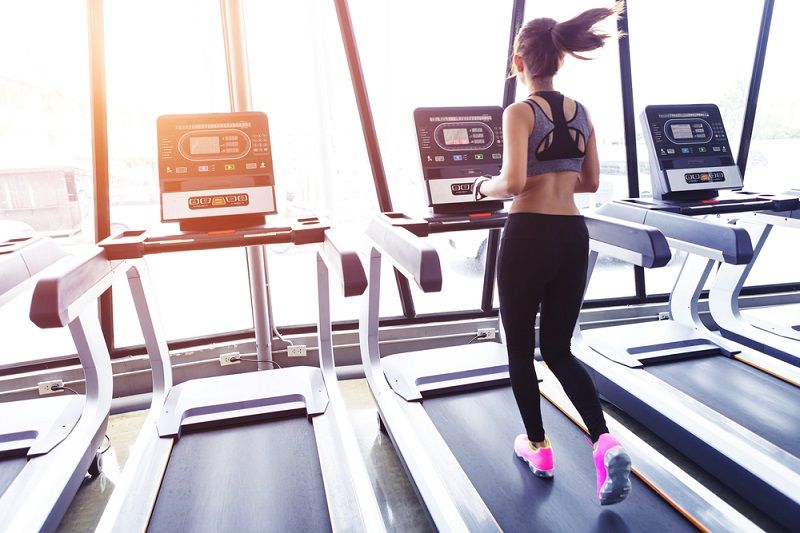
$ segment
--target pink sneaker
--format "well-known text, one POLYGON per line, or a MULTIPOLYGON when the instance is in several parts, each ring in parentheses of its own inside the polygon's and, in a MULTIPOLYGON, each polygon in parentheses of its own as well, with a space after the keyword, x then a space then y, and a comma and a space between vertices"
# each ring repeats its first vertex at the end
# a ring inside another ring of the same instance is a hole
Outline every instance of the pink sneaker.
POLYGON ((631 490, 629 475, 631 467, 631 459, 617 439, 610 434, 604 433, 599 438, 594 448, 593 454, 597 475, 597 494, 601 505, 610 505, 620 502, 626 498, 631 490))
POLYGON ((545 446, 533 449, 527 435, 521 434, 516 437, 514 444, 514 450, 516 455, 527 464, 534 475, 543 478, 553 478, 554 464, 553 451, 548 438, 545 439, 545 446))

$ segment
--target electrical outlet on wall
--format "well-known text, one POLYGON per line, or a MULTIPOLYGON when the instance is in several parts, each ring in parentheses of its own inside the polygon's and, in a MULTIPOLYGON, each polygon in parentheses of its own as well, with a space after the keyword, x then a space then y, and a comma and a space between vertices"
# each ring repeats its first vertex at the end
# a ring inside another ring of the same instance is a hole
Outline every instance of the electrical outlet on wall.
POLYGON ((239 352, 230 352, 226 353, 219 354, 220 365, 223 366, 237 364, 241 362, 239 358, 240 355, 239 352))
POLYGON ((64 385, 63 380, 51 380, 38 383, 39 394, 42 395, 61 393, 64 391, 64 385))
POLYGON ((287 348, 287 357, 305 357, 307 354, 306 345, 289 345, 287 348))
POLYGON ((493 328, 478 328, 477 333, 478 337, 483 340, 494 339, 496 335, 496 330, 493 328))

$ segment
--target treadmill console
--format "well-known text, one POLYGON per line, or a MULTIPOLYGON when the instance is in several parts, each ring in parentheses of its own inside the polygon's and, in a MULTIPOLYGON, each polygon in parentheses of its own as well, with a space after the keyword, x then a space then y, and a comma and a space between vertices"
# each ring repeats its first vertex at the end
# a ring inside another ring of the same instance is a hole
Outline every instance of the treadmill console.
POLYGON ((157 121, 159 177, 161 204, 161 218, 163 222, 180 221, 182 229, 228 229, 263 224, 265 215, 276 213, 273 169, 267 116, 259 112, 239 112, 233 113, 178 115, 160 116, 157 121))
POLYGON ((716 197, 721 189, 742 189, 743 180, 732 154, 719 109, 715 104, 693 104, 689 105, 647 105, 641 116, 642 124, 649 153, 653 197, 658 200, 694 200, 716 197))
POLYGON ((474 202, 472 186, 476 177, 484 175, 499 175, 502 164, 502 108, 498 106, 479 106, 475 107, 454 107, 418 108, 413 112, 421 163, 430 207, 437 213, 467 213, 477 211, 491 211, 504 209, 503 201, 485 199, 478 202, 474 202))

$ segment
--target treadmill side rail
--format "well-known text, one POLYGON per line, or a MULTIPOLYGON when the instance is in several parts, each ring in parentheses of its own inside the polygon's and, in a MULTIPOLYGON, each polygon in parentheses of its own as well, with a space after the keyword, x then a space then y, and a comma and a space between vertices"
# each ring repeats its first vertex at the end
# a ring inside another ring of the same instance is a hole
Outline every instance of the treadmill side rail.
POLYGON ((346 248, 336 237, 335 232, 327 231, 325 237, 325 242, 316 255, 318 304, 318 347, 320 370, 327 394, 328 407, 324 413, 313 418, 318 453, 332 526, 337 530, 383 533, 386 529, 365 464, 359 452, 359 446, 338 382, 333 348, 330 294, 330 270, 333 269, 341 282, 344 295, 361 294, 367 289, 367 280, 361 260, 355 252, 346 248))
POLYGON ((409 279, 413 281, 425 292, 437 292, 441 290, 442 284, 441 267, 438 254, 433 246, 410 232, 387 222, 385 218, 378 216, 371 220, 366 231, 367 236, 373 243, 394 266, 409 279))
POLYGON ((0 306, 4 305, 27 287, 27 282, 32 278, 48 267, 67 255, 66 251, 56 244, 52 239, 44 237, 31 237, 27 238, 15 239, 0 242, 0 306))
POLYGON ((672 246, 712 259, 735 264, 745 264, 754 256, 748 233, 741 228, 730 227, 699 219, 693 219, 683 215, 656 210, 648 210, 626 201, 622 200, 607 203, 597 209, 597 214, 654 227, 663 232, 672 246))
MULTIPOLYGON (((367 268, 369 285, 362 306, 362 315, 359 321, 359 335, 363 367, 380 415, 402 462, 417 490, 435 527, 441 532, 487 531, 500 531, 499 526, 486 505, 429 419, 418 402, 405 402, 390 388, 382 368, 378 339, 379 317, 380 276, 382 253, 375 247, 371 247, 367 268)), ((419 246, 420 242, 413 239, 407 243, 409 247, 419 246)), ((434 248, 431 253, 436 254, 438 266, 438 255, 434 248)), ((390 228, 395 231, 409 232, 390 228)))
POLYGON ((662 232, 635 220, 620 220, 602 215, 598 212, 584 216, 591 241, 592 248, 601 251, 606 250, 609 254, 613 249, 618 254, 625 254, 626 259, 633 264, 649 268, 663 266, 667 264, 671 258, 669 246, 662 232))

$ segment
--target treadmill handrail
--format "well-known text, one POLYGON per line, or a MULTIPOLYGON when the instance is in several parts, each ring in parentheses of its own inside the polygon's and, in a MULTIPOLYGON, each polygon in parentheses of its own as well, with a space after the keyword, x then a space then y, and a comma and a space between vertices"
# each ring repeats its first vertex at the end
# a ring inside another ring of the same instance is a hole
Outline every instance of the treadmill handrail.
POLYGON ((75 257, 54 269, 38 281, 34 290, 31 303, 30 316, 31 321, 41 328, 56 328, 66 326, 81 313, 86 306, 94 304, 97 298, 111 286, 116 277, 113 273, 125 271, 126 262, 112 262, 108 260, 103 249, 96 248, 89 253, 75 257))
POLYGON ((403 275, 412 280, 425 292, 439 292, 442 287, 442 277, 441 266, 438 253, 434 247, 423 239, 401 227, 393 226, 382 215, 378 215, 371 220, 366 230, 366 234, 372 241, 374 245, 403 275))
POLYGON ((596 209, 597 214, 654 227, 661 230, 674 247, 709 258, 732 264, 746 264, 753 258, 753 250, 749 235, 745 229, 726 225, 717 224, 704 220, 673 213, 647 209, 618 201, 611 201, 596 209))
POLYGON ((636 253, 636 265, 648 268, 657 268, 665 265, 671 260, 671 252, 665 236, 661 231, 655 228, 629 221, 616 219, 598 214, 588 214, 584 217, 591 240, 636 253))
POLYGON ((66 251, 49 238, 45 237, 33 237, 26 239, 15 239, 0 242, 0 306, 11 300, 18 292, 26 287, 28 281, 48 267, 67 255, 66 251))
POLYGON ((319 254, 328 267, 329 271, 332 271, 342 286, 344 297, 363 295, 367 287, 367 280, 363 265, 356 251, 346 241, 341 232, 333 229, 325 230, 324 240, 320 247, 319 254))

